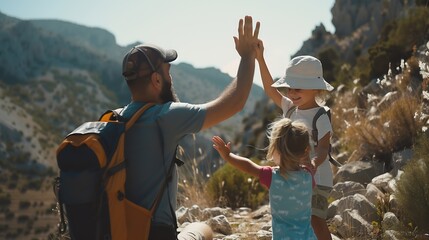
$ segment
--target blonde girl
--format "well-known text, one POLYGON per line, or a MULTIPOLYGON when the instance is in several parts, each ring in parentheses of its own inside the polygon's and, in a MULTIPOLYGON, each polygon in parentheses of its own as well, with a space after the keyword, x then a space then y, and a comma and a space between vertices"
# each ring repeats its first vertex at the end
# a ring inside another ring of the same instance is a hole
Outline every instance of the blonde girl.
POLYGON ((311 226, 311 201, 313 178, 309 169, 305 167, 303 163, 308 162, 310 149, 309 142, 309 134, 304 124, 297 122, 292 122, 290 119, 284 118, 273 123, 268 130, 269 144, 267 154, 267 159, 271 160, 278 166, 274 167, 258 165, 247 158, 231 153, 231 142, 226 143, 223 139, 218 136, 212 138, 214 148, 218 151, 222 158, 236 168, 253 176, 258 177, 262 185, 269 189, 269 194, 272 219, 273 239, 304 239, 309 240, 316 239, 311 226))

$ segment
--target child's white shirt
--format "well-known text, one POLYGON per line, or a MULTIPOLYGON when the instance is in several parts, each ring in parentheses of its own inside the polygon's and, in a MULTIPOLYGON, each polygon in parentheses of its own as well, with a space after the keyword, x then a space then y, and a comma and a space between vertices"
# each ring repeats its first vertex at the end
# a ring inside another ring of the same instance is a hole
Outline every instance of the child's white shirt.
MULTIPOLYGON (((320 166, 318 166, 317 170, 314 176, 317 185, 320 185, 329 187, 333 187, 333 175, 332 171, 331 166, 328 159, 329 157, 328 155, 327 157, 320 166)), ((313 119, 320 107, 310 109, 304 110, 296 108, 289 118, 293 121, 299 121, 304 123, 309 130, 311 136, 313 119)), ((316 124, 318 132, 318 140, 324 137, 327 133, 332 132, 332 126, 330 122, 329 118, 325 113, 318 118, 316 124)), ((284 117, 287 112, 293 105, 292 101, 286 97, 282 97, 282 108, 284 117)), ((314 147, 315 143, 310 136, 310 147, 311 145, 310 159, 312 159, 315 155, 314 147)))

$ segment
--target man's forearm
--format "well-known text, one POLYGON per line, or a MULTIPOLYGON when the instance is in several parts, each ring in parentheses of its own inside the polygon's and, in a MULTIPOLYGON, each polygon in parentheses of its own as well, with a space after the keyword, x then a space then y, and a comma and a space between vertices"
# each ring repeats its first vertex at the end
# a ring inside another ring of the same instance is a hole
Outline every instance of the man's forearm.
POLYGON ((231 98, 228 102, 232 103, 236 106, 235 113, 241 110, 244 106, 246 102, 250 92, 253 83, 255 64, 255 58, 248 57, 246 58, 242 58, 238 69, 237 76, 233 84, 236 84, 235 89, 233 86, 230 90, 234 91, 230 94, 231 98))

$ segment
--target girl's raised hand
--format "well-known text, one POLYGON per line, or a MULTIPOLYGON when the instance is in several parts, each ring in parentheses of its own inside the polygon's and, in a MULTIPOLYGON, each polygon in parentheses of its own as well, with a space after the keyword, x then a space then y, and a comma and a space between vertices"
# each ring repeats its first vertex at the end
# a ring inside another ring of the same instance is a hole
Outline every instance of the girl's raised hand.
POLYGON ((229 156, 231 148, 231 143, 229 142, 226 144, 224 140, 220 137, 218 136, 214 136, 212 139, 214 149, 216 149, 219 153, 223 159, 225 159, 229 156))
POLYGON ((264 49, 263 41, 262 40, 258 40, 258 41, 255 47, 256 54, 256 58, 259 62, 260 59, 263 59, 263 55, 264 49))

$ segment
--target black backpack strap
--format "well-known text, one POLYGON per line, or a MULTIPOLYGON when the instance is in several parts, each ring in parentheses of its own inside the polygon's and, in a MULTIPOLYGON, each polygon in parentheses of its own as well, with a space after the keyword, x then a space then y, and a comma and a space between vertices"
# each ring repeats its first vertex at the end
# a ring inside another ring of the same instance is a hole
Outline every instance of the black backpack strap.
MULTIPOLYGON (((178 228, 176 215, 174 210, 171 204, 169 191, 168 190, 168 184, 171 180, 174 167, 175 163, 179 166, 183 165, 183 161, 177 159, 177 145, 174 154, 167 172, 165 172, 165 177, 160 189, 159 190, 156 197, 153 202, 150 208, 151 213, 153 217, 158 207, 160 201, 163 195, 165 190, 167 189, 167 193, 168 197, 169 207, 173 218, 175 230, 178 228)), ((163 154, 164 170, 165 168, 164 147, 164 139, 161 127, 160 126, 158 121, 156 121, 159 135, 160 135, 161 145, 161 150, 163 154)))
POLYGON ((60 218, 60 222, 58 225, 58 233, 61 235, 65 233, 66 233, 67 229, 67 221, 66 223, 65 218, 64 207, 61 198, 59 197, 60 179, 61 178, 57 177, 54 180, 53 186, 53 190, 58 203, 58 206, 60 218))
POLYGON ((316 124, 318 119, 321 115, 325 114, 329 115, 328 116, 330 122, 330 114, 328 114, 329 110, 327 110, 323 107, 320 107, 313 118, 312 125, 312 138, 313 140, 316 144, 317 147, 318 143, 318 131, 317 126, 316 124))
POLYGON ((176 163, 175 158, 174 156, 172 160, 166 176, 158 193, 155 199, 150 208, 152 214, 155 212, 158 206, 164 191, 168 183, 171 179, 173 170, 174 168, 174 164, 176 163))
MULTIPOLYGON (((326 107, 320 107, 318 111, 315 115, 313 119, 312 126, 313 130, 312 131, 312 138, 316 144, 317 147, 318 141, 318 132, 316 123, 319 117, 324 114, 327 114, 328 117, 330 122, 331 122, 331 116, 330 109, 326 107)), ((341 167, 343 165, 331 156, 331 149, 332 147, 330 143, 328 152, 329 160, 331 163, 337 167, 341 167)))
POLYGON ((284 116, 287 118, 290 118, 292 114, 296 109, 296 106, 292 105, 294 106, 290 107, 284 116))

